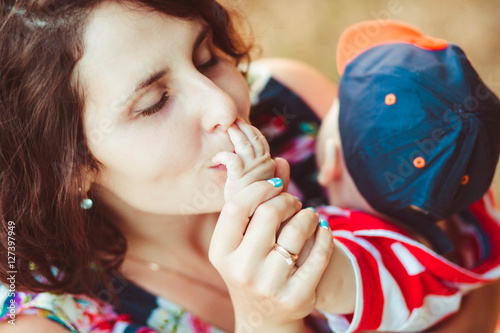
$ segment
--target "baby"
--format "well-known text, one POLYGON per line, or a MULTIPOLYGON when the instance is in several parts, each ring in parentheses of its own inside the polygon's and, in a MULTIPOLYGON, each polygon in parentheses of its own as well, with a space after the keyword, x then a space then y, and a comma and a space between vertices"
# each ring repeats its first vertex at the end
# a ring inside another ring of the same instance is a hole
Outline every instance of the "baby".
MULTIPOLYGON (((339 71, 343 76, 339 89, 339 99, 322 123, 317 146, 319 173, 318 181, 328 190, 330 206, 317 208, 324 227, 331 227, 335 243, 334 253, 318 287, 316 307, 328 318, 330 327, 334 332, 352 332, 361 330, 422 331, 434 325, 458 310, 463 295, 469 290, 495 280, 500 276, 500 227, 490 187, 498 158, 499 147, 500 101, 482 82, 461 49, 442 40, 428 37, 412 27, 398 22, 387 23, 383 26, 374 21, 361 23, 347 29, 340 39, 337 59, 339 71)), ((274 164, 269 155, 269 148, 256 129, 239 121, 228 132, 235 147, 235 153, 220 153, 214 160, 227 166, 226 200, 252 182, 273 177, 274 164)), ((306 246, 299 256, 308 256, 306 246)))

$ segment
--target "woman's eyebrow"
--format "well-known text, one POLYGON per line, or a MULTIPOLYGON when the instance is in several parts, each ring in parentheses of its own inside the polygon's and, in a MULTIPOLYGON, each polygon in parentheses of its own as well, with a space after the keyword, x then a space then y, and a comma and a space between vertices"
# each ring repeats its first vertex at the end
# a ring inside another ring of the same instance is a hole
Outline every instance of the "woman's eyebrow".
MULTIPOLYGON (((143 89, 151 85, 166 75, 169 71, 169 69, 154 73, 137 85, 136 89, 134 90, 134 94, 138 91, 143 89)), ((207 38, 210 33, 210 27, 207 25, 203 25, 198 34, 193 45, 193 50, 197 49, 203 41, 207 38)))
POLYGON ((157 72, 156 72, 150 75, 139 83, 136 87, 132 93, 131 93, 124 99, 119 103, 119 107, 121 107, 127 104, 137 93, 139 91, 145 88, 150 86, 162 78, 169 73, 169 69, 165 70, 164 70, 157 72))
POLYGON ((163 77, 167 74, 169 70, 162 70, 164 71, 157 72, 152 74, 147 78, 140 83, 135 89, 133 94, 134 94, 140 90, 152 85, 154 83, 163 77))
MULTIPOLYGON (((169 73, 170 69, 167 69, 154 73, 150 75, 145 79, 140 82, 126 100, 127 101, 139 91, 145 88, 150 86, 162 78, 169 73)), ((197 36, 193 45, 193 50, 196 50, 200 45, 208 36, 210 33, 210 27, 207 25, 202 25, 202 26, 197 36)))

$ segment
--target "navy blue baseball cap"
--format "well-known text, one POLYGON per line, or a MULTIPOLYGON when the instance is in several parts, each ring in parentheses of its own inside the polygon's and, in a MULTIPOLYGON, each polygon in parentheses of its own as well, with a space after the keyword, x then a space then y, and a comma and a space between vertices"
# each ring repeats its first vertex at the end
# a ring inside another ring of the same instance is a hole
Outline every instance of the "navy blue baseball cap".
POLYGON ((498 160, 500 148, 500 101, 480 78, 464 53, 459 47, 443 40, 429 37, 409 25, 394 21, 387 22, 365 21, 348 28, 340 38, 337 55, 337 65, 341 78, 339 89, 339 129, 346 166, 359 191, 374 209, 407 225, 422 233, 440 254, 454 249, 450 241, 434 222, 448 217, 465 209, 484 195, 490 187, 498 160))

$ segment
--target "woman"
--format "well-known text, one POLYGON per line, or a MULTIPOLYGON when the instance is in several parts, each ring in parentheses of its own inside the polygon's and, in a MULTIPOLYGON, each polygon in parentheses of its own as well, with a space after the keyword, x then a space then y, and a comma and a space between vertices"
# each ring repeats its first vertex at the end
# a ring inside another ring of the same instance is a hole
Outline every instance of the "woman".
MULTIPOLYGON (((225 130, 240 117, 249 121, 250 100, 246 81, 236 66, 237 61, 247 55, 248 48, 233 29, 227 12, 213 1, 128 3, 89 1, 76 1, 68 4, 14 2, 3 8, 2 34, 9 43, 18 43, 10 51, 25 49, 26 57, 12 57, 5 43, 3 48, 5 93, 2 98, 3 138, 20 141, 9 144, 2 153, 9 166, 2 178, 2 188, 6 189, 2 204, 3 219, 15 221, 17 266, 16 287, 20 290, 89 293, 108 289, 118 294, 113 278, 118 269, 122 277, 147 291, 188 309, 193 315, 178 327, 191 326, 199 319, 230 332, 234 327, 233 303, 240 305, 242 313, 235 315, 241 317, 260 306, 254 301, 230 299, 226 284, 208 259, 208 246, 223 203, 224 170, 211 161, 218 152, 234 150, 225 130), (162 267, 162 271, 148 270, 149 261, 162 267), (103 287, 93 285, 94 280, 109 283, 103 287), (29 190, 14 190, 21 184, 29 186, 29 190), (88 199, 93 200, 93 207, 84 206, 88 199), (14 131, 26 131, 18 139, 14 131), (17 118, 11 125, 6 125, 11 117, 17 118), (52 276, 51 267, 55 268, 57 276, 52 276)), ((260 191, 249 196, 239 211, 225 218, 231 220, 242 219, 241 213, 254 207, 256 219, 278 224, 298 212, 300 204, 293 196, 267 184, 260 191), (279 211, 266 217, 266 211, 279 211), (271 199, 266 204, 258 205, 265 199, 271 199)), ((268 322, 270 328, 279 325, 303 328, 303 308, 286 313, 291 317, 268 322)), ((317 214, 305 212, 291 219, 290 224, 317 224, 317 214)), ((286 165, 278 163, 279 175, 286 179, 286 165)), ((306 308, 312 308, 311 293, 305 296, 306 308)), ((277 274, 282 275, 288 265, 283 261, 277 274)), ((270 256, 276 261, 281 258, 274 250, 270 256)), ((270 272, 260 272, 255 278, 267 277, 270 272)), ((77 326, 68 319, 66 327, 77 326)), ((64 314, 58 320, 66 321, 64 314)))
MULTIPOLYGON (((227 226, 227 244, 239 241, 230 228, 231 223, 248 223, 248 213, 256 209, 250 222, 268 234, 283 221, 291 218, 284 228, 308 227, 317 222, 317 215, 300 209, 300 203, 280 187, 262 186, 259 192, 249 193, 232 212, 219 217, 223 202, 224 170, 211 161, 215 154, 233 149, 225 131, 239 117, 249 121, 250 100, 246 82, 235 65, 247 56, 249 49, 236 32, 226 11, 214 1, 163 1, 126 2, 100 1, 5 1, 2 6, 1 55, 2 70, 1 113, 1 196, 3 235, 7 240, 9 221, 14 221, 15 239, 11 244, 2 242, 2 253, 7 253, 9 246, 16 257, 15 289, 39 292, 66 292, 63 296, 39 296, 16 319, 15 327, 3 321, 1 330, 50 332, 115 330, 146 331, 132 323, 146 324, 158 330, 224 331, 301 332, 306 330, 303 318, 312 310, 315 282, 292 286, 285 283, 270 288, 266 283, 281 278, 288 267, 270 244, 255 243, 253 248, 263 250, 276 264, 273 270, 259 271, 252 251, 238 251, 239 260, 252 263, 237 271, 226 269, 216 270, 208 259, 211 237, 217 220, 227 226), (262 296, 270 291, 288 295, 289 299, 262 296), (150 309, 141 308, 153 294, 158 297, 150 309), (113 309, 98 300, 112 302, 115 295, 120 303, 113 309), (238 297, 240 289, 246 291, 245 298, 238 297)), ((327 110, 333 98, 332 93, 317 100, 308 90, 334 92, 333 86, 309 70, 281 63, 273 66, 279 78, 300 94, 318 115, 327 110), (305 78, 322 88, 296 81, 297 77, 305 78)), ((263 129, 273 146, 283 146, 288 112, 283 108, 270 116, 265 98, 274 93, 268 82, 252 115, 256 122, 268 124, 263 129)), ((287 179, 287 164, 277 159, 277 176, 287 179)), ((10 269, 3 263, 1 279, 6 285, 10 269)), ((308 124, 318 120, 312 113, 307 120, 293 123, 308 124)), ((326 261, 310 274, 321 276, 326 261)), ((306 167, 308 160, 295 161, 306 167)), ((16 304, 30 304, 25 298, 16 304)), ((276 82, 275 89, 285 89, 276 82)))

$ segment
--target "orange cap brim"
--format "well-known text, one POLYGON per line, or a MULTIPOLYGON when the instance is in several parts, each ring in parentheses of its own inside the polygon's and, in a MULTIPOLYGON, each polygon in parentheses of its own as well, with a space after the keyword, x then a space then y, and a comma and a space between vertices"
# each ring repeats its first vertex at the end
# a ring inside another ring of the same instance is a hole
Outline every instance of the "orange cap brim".
POLYGON ((337 51, 337 67, 339 75, 343 75, 346 66, 355 58, 362 53, 374 47, 387 44, 400 43, 412 44, 423 49, 436 51, 441 50, 447 47, 448 43, 444 40, 427 36, 412 26, 402 22, 396 21, 386 21, 382 22, 373 20, 374 21, 364 21, 351 26, 344 31, 339 40, 337 51))

